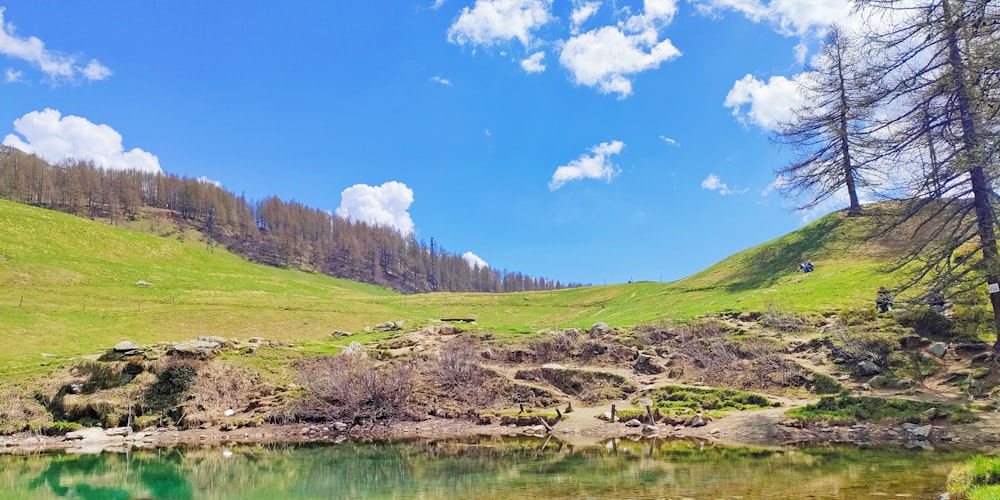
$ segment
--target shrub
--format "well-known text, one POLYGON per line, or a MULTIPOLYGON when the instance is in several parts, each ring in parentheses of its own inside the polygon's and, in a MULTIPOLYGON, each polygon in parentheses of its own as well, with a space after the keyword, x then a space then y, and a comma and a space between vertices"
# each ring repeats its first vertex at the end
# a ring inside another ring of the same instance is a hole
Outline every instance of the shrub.
POLYGON ((170 363, 158 370, 156 381, 147 388, 144 392, 141 405, 143 414, 157 414, 163 417, 171 419, 175 422, 179 422, 183 415, 183 409, 178 407, 183 397, 194 384, 197 376, 197 369, 193 365, 186 363, 170 363))
POLYGON ((0 434, 11 434, 27 430, 37 431, 43 429, 52 424, 52 417, 43 405, 29 393, 12 388, 0 390, 0 434))
POLYGON ((433 364, 430 371, 434 381, 438 384, 454 398, 478 406, 489 406, 497 400, 499 392, 496 387, 500 382, 500 377, 493 371, 483 366, 476 352, 477 345, 475 340, 470 338, 461 338, 453 341, 443 347, 440 354, 433 364))
POLYGON ((304 385, 311 397, 311 403, 304 408, 307 418, 321 419, 330 418, 346 422, 350 425, 364 425, 387 424, 406 415, 413 390, 413 373, 410 365, 402 364, 376 366, 373 361, 360 354, 345 354, 340 356, 312 358, 298 364, 297 368, 304 385))

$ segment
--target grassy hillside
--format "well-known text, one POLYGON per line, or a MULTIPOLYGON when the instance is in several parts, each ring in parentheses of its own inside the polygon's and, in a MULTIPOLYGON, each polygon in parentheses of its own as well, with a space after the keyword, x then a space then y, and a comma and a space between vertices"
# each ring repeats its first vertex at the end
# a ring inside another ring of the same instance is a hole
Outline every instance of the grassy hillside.
POLYGON ((179 232, 167 237, 126 230, 55 212, 0 200, 0 334, 9 348, 0 350, 0 374, 31 373, 62 358, 101 351, 123 339, 149 343, 214 335, 239 338, 260 337, 304 342, 316 350, 341 340, 329 336, 333 330, 361 331, 383 321, 402 320, 415 327, 446 317, 476 317, 476 329, 502 334, 519 334, 552 327, 588 327, 598 320, 621 326, 691 317, 725 310, 762 311, 771 308, 802 311, 822 311, 871 306, 877 286, 892 283, 878 271, 878 264, 892 249, 860 241, 865 219, 844 219, 836 212, 790 234, 739 253, 695 275, 670 283, 635 283, 544 292, 497 294, 446 293, 404 296, 385 289, 315 274, 250 264, 218 247, 211 252, 195 233, 179 232), (807 274, 796 272, 799 261, 813 260, 817 270, 807 274), (142 279, 152 286, 136 285, 142 279))

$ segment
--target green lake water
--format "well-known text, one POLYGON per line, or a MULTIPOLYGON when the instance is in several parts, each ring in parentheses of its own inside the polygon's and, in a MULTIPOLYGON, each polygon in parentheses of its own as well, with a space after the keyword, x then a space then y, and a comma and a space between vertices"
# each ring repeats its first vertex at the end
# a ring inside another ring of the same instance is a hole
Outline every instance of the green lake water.
POLYGON ((602 498, 671 499, 934 498, 945 489, 946 477, 951 468, 971 457, 973 452, 839 448, 835 447, 774 450, 714 446, 699 442, 654 440, 609 442, 603 446, 573 446, 551 439, 491 438, 475 441, 419 441, 399 443, 352 443, 317 445, 245 445, 226 447, 180 447, 93 455, 41 454, 24 456, 0 455, 0 498, 21 499, 73 498, 78 499, 387 499, 398 498, 435 499, 602 498))

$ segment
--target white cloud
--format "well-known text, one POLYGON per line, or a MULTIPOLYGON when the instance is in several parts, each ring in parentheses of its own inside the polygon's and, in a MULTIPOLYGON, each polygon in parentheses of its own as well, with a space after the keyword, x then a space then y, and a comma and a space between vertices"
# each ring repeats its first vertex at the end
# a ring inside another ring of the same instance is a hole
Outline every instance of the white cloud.
POLYGON ((678 145, 677 141, 675 139, 661 135, 658 137, 667 144, 672 145, 678 145))
POLYGON ((408 235, 414 232, 414 224, 408 210, 414 199, 412 190, 403 183, 396 181, 390 181, 378 186, 371 186, 363 184, 357 184, 342 190, 340 206, 334 211, 338 216, 373 224, 393 227, 403 234, 408 235))
POLYGON ((572 35, 578 34, 581 25, 594 15, 598 10, 601 4, 599 1, 586 1, 588 2, 575 3, 570 17, 571 21, 571 26, 570 31, 572 35))
POLYGON ((549 189, 553 191, 558 189, 568 182, 587 178, 603 180, 609 183, 619 171, 610 161, 610 156, 620 153, 624 147, 624 142, 616 141, 602 143, 591 148, 591 154, 584 154, 567 165, 558 167, 554 173, 549 183, 549 189))
POLYGON ((717 176, 713 172, 701 182, 701 187, 708 190, 717 191, 724 196, 737 193, 738 192, 732 189, 717 176))
POLYGON ((522 69, 528 73, 538 73, 543 72, 547 69, 543 62, 545 56, 544 52, 540 51, 533 54, 520 62, 522 69))
POLYGON ((773 130, 779 123, 789 121, 793 116, 793 110, 803 104, 804 100, 798 79, 810 77, 806 73, 794 76, 791 80, 783 76, 773 76, 766 82, 757 79, 749 74, 735 83, 727 95, 723 105, 732 109, 732 113, 740 122, 745 124, 749 122, 765 129, 773 130))
POLYGON ((645 0, 644 13, 628 17, 616 26, 604 26, 572 37, 561 45, 560 63, 572 72, 575 83, 595 88, 603 94, 617 93, 620 100, 632 94, 632 82, 627 76, 658 68, 661 63, 678 57, 682 54, 669 39, 660 40, 659 30, 670 23, 676 11, 676 0, 645 0))
POLYGON ((446 86, 453 86, 453 83, 448 79, 438 76, 434 76, 430 78, 430 81, 446 86))
POLYGON ((432 6, 431 7, 432 10, 436 10, 442 6, 445 2, 447 0, 435 0, 432 6))
POLYGON ((33 36, 25 38, 15 34, 15 28, 13 24, 5 22, 4 17, 5 8, 0 7, 0 54, 23 60, 37 67, 46 75, 54 80, 76 81, 81 76, 88 80, 101 80, 107 78, 111 73, 109 69, 102 65, 96 60, 92 60, 85 66, 79 66, 76 56, 63 54, 46 49, 44 42, 38 38, 33 36))
POLYGON ((766 3, 760 0, 690 0, 701 13, 709 15, 717 15, 724 10, 735 10, 754 22, 770 22, 778 33, 788 36, 803 36, 810 32, 821 32, 832 23, 846 26, 853 25, 857 20, 851 16, 853 2, 849 0, 771 0, 766 3))
POLYGON ((2 143, 29 152, 56 163, 68 159, 92 160, 98 166, 110 169, 133 169, 148 172, 162 172, 157 156, 138 148, 126 152, 122 146, 122 135, 106 124, 95 124, 84 118, 71 115, 62 117, 60 111, 47 108, 42 111, 32 111, 14 121, 14 128, 18 135, 8 134, 2 143))
POLYGON ((223 187, 221 182, 219 181, 214 180, 207 178, 209 177, 202 176, 197 178, 198 181, 204 184, 208 184, 213 185, 219 188, 223 187))
POLYGON ((96 59, 92 59, 87 66, 82 69, 82 72, 88 80, 97 81, 105 79, 111 75, 111 71, 105 66, 99 63, 96 59))
POLYGON ((23 72, 9 68, 7 68, 5 72, 5 81, 8 83, 14 83, 19 82, 23 80, 23 72))
POLYGON ((477 255, 470 251, 466 251, 462 256, 468 263, 470 267, 475 268, 487 268, 489 267, 488 263, 477 255))
POLYGON ((465 7, 457 19, 448 30, 448 41, 460 45, 466 44, 488 46, 504 43, 517 39, 525 47, 532 46, 533 32, 553 19, 551 12, 551 0, 477 0, 472 8, 465 7))

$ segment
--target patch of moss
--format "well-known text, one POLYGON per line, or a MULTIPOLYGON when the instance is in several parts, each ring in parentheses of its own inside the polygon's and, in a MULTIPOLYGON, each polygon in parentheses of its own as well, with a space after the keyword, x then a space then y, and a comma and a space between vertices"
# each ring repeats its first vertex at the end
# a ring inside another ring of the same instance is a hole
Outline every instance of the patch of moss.
POLYGON ((843 396, 835 397, 822 397, 819 402, 799 408, 789 410, 788 414, 789 418, 811 422, 823 421, 836 425, 850 425, 859 421, 901 423, 905 422, 922 424, 934 419, 943 419, 954 422, 970 422, 975 419, 970 410, 957 406, 922 402, 905 399, 843 396))
MULTIPOLYGON (((653 408, 659 410, 665 415, 674 416, 690 414, 700 410, 711 412, 706 416, 719 416, 728 411, 749 410, 761 409, 771 407, 776 404, 760 394, 730 389, 715 388, 709 389, 674 386, 666 386, 643 392, 642 396, 651 399, 653 408)), ((633 400, 638 404, 638 399, 633 400)))

